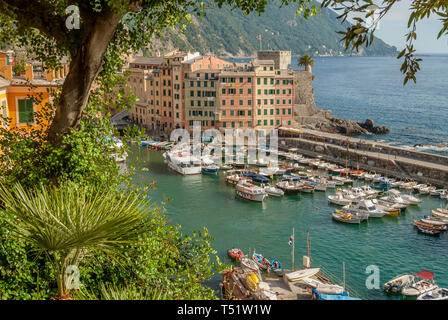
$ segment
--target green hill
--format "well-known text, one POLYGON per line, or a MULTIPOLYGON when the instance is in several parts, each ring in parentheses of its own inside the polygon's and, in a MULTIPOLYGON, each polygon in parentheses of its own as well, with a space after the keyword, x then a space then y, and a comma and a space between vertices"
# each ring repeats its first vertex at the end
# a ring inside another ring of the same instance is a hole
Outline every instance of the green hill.
MULTIPOLYGON (((184 35, 175 29, 168 30, 165 34, 165 38, 158 41, 155 47, 172 48, 176 47, 183 50, 198 51, 205 53, 211 52, 218 55, 233 56, 253 56, 260 45, 256 35, 261 35, 263 49, 272 49, 291 50, 293 55, 308 53, 315 55, 334 54, 350 54, 350 52, 343 52, 343 47, 339 40, 341 36, 335 32, 346 28, 336 19, 337 15, 334 11, 324 8, 321 14, 301 22, 300 17, 294 15, 298 5, 294 3, 280 8, 277 3, 269 3, 264 12, 260 16, 253 13, 245 16, 240 9, 232 10, 228 7, 218 8, 213 4, 209 5, 206 16, 194 19, 195 25, 188 26, 184 35)), ((369 48, 363 48, 359 55, 391 55, 397 53, 397 49, 376 38, 374 42, 369 48)))

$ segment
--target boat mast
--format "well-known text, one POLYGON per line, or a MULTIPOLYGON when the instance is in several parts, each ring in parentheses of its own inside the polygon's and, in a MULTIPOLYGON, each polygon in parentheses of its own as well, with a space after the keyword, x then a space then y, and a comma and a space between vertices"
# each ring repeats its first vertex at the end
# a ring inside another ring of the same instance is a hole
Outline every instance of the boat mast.
POLYGON ((294 270, 294 257, 295 241, 294 228, 293 226, 292 245, 292 273, 294 270))
POLYGON ((310 247, 309 234, 309 230, 307 230, 307 255, 310 259, 310 247))

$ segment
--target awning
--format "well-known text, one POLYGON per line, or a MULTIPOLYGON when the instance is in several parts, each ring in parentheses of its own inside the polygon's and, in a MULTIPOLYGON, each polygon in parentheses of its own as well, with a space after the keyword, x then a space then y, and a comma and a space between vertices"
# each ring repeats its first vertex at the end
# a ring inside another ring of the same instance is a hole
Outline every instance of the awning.
POLYGON ((434 273, 431 272, 426 270, 424 270, 419 273, 418 273, 414 275, 422 279, 430 280, 434 278, 434 273))

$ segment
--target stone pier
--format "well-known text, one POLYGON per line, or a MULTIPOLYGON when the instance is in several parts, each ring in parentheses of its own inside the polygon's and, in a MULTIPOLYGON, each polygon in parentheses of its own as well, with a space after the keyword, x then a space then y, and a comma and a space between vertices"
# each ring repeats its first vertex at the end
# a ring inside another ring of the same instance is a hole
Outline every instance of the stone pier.
POLYGON ((374 141, 321 132, 319 131, 307 129, 295 129, 279 128, 279 144, 278 146, 280 150, 288 150, 292 148, 297 148, 299 153, 314 157, 320 156, 326 160, 340 165, 362 170, 372 171, 400 179, 411 179, 423 183, 430 183, 439 187, 444 187, 448 186, 448 157, 434 154, 410 150, 374 141))

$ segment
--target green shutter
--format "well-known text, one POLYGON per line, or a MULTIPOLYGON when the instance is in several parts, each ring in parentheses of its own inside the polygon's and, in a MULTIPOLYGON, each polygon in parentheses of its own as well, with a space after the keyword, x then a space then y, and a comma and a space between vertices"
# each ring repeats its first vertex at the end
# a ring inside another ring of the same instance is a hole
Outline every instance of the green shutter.
POLYGON ((18 99, 19 109, 19 123, 30 123, 34 122, 33 107, 33 103, 32 99, 20 99, 19 101, 18 99))

